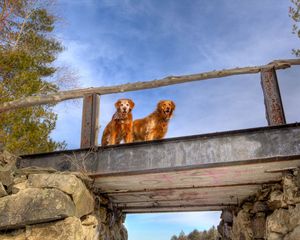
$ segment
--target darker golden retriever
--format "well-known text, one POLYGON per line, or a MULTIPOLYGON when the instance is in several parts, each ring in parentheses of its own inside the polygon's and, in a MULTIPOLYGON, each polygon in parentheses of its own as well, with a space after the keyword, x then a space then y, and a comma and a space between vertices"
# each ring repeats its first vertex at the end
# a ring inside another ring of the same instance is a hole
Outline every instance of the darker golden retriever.
POLYGON ((175 105, 173 101, 169 100, 161 100, 157 105, 157 107, 155 111, 146 117, 142 119, 138 119, 133 122, 133 140, 136 141, 146 141, 151 140, 162 139, 166 134, 168 129, 168 125, 169 121, 171 118, 175 109, 175 105))

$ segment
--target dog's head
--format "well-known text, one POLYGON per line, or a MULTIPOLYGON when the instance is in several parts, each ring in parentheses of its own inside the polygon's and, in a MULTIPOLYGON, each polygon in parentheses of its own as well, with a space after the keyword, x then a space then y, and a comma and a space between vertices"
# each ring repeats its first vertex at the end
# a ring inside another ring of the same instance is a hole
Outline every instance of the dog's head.
POLYGON ((135 104, 134 103, 131 99, 119 99, 115 104, 115 106, 118 112, 119 112, 123 114, 127 114, 131 112, 134 107, 135 104))
POLYGON ((157 105, 157 109, 164 118, 168 120, 171 118, 175 109, 175 103, 173 101, 169 100, 162 100, 160 101, 159 101, 157 105))

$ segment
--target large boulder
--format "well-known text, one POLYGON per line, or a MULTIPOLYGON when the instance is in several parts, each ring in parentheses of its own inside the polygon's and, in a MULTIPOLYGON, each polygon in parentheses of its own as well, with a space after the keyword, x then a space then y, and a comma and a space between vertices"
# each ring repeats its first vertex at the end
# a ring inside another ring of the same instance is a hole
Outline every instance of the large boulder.
POLYGON ((255 215, 254 219, 252 219, 252 227, 253 235, 254 239, 265 239, 265 232, 266 226, 265 221, 266 223, 265 214, 266 213, 260 212, 255 215))
POLYGON ((276 209, 269 217, 268 215, 266 225, 267 231, 267 237, 271 232, 276 233, 281 235, 285 235, 289 230, 288 224, 290 216, 289 217, 289 213, 287 209, 276 209))
POLYGON ((98 214, 101 220, 101 222, 105 223, 109 222, 106 220, 108 220, 107 215, 107 208, 103 207, 100 207, 98 211, 98 214))
POLYGON ((86 240, 98 240, 99 238, 99 222, 96 216, 92 215, 89 215, 85 217, 85 218, 82 222, 82 226, 84 238, 86 240))
POLYGON ((27 180, 26 181, 18 183, 15 184, 11 186, 11 193, 14 194, 18 193, 18 192, 27 188, 28 187, 27 180))
POLYGON ((284 196, 283 192, 279 190, 272 191, 269 197, 268 203, 268 207, 272 210, 278 209, 281 208, 287 207, 287 205, 285 201, 284 200, 284 196))
POLYGON ((223 221, 227 223, 232 223, 233 221, 233 216, 232 211, 228 209, 224 209, 221 214, 221 219, 225 220, 223 221))
POLYGON ((79 217, 92 213, 94 209, 94 198, 86 187, 81 180, 74 175, 70 174, 61 174, 55 173, 57 174, 32 174, 28 176, 28 186, 38 188, 56 188, 70 195, 75 203, 76 209, 76 216, 79 217))
POLYGON ((256 201, 253 206, 252 213, 266 212, 268 211, 268 207, 266 203, 267 202, 261 201, 256 201))
POLYGON ((297 227, 291 232, 284 237, 284 240, 299 240, 300 238, 300 226, 297 227))
POLYGON ((300 194, 298 190, 298 178, 291 174, 285 174, 282 181, 283 185, 283 189, 284 199, 285 200, 287 204, 292 204, 299 203, 300 201, 300 194))
POLYGON ((217 227, 217 229, 219 233, 222 237, 222 240, 231 240, 232 238, 232 227, 228 225, 228 223, 223 220, 222 219, 220 223, 217 227))
POLYGON ((15 164, 17 157, 5 151, 4 152, 0 152, 0 183, 1 181, 3 185, 7 187, 11 185, 13 182, 14 178, 13 174, 16 168, 15 164))
POLYGON ((0 230, 5 229, 13 229, 23 227, 26 225, 46 222, 55 220, 65 218, 69 216, 74 216, 76 213, 75 205, 74 204, 70 197, 61 191, 56 189, 45 189, 29 188, 18 192, 19 193, 0 198, 0 230))
POLYGON ((8 234, 0 234, 0 240, 40 240, 44 239, 51 240, 99 240, 99 229, 97 217, 89 215, 81 222, 79 218, 75 217, 68 217, 62 220, 54 221, 47 223, 43 223, 34 225, 30 225, 20 230, 13 231, 8 234))
POLYGON ((128 238, 128 232, 126 228, 125 229, 124 225, 122 225, 120 231, 121 240, 127 240, 128 238))
POLYGON ((69 217, 63 220, 50 223, 40 224, 26 227, 26 236, 27 236, 26 240, 39 240, 43 239, 52 240, 81 240, 86 239, 88 240, 88 238, 84 238, 83 231, 80 219, 76 217, 69 217))
POLYGON ((232 230, 232 239, 236 239, 251 240, 253 239, 253 233, 252 229, 251 216, 249 212, 250 210, 249 206, 247 205, 244 209, 244 205, 243 208, 243 210, 239 211, 239 212, 236 217, 235 215, 233 221, 234 222, 232 230))
MULTIPOLYGON (((300 227, 300 204, 298 204, 294 207, 290 206, 289 209, 278 209, 274 211, 271 215, 267 217, 267 222, 266 226, 267 230, 267 239, 271 238, 270 236, 274 235, 274 233, 281 235, 279 236, 284 236, 288 234, 288 232, 290 236, 291 232, 295 231, 296 232, 292 235, 291 236, 291 240, 294 235, 298 234, 299 230, 295 230, 300 227)), ((300 235, 299 238, 297 239, 300 239, 300 235)))
POLYGON ((0 240, 27 240, 26 238, 26 234, 24 229, 20 230, 14 231, 8 234, 1 234, 0 236, 0 240))
POLYGON ((0 198, 4 196, 7 196, 7 193, 2 183, 0 181, 0 198))

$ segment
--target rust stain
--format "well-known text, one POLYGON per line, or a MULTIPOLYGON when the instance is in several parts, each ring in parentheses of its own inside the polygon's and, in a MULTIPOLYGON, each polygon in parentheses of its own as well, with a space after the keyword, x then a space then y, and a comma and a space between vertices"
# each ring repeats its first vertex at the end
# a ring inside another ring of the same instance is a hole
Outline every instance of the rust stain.
POLYGON ((284 112, 281 99, 280 92, 277 79, 276 72, 274 69, 269 69, 261 72, 261 83, 263 90, 265 102, 266 110, 266 117, 268 121, 269 125, 276 125, 285 124, 285 119, 284 112))

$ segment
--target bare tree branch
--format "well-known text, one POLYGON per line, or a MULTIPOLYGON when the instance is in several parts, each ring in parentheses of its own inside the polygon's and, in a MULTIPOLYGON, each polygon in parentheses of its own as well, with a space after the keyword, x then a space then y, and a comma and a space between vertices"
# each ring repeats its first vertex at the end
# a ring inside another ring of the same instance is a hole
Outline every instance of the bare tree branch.
POLYGON ((16 49, 20 40, 22 34, 25 26, 27 22, 33 11, 32 10, 28 12, 27 12, 25 16, 21 25, 20 30, 17 35, 16 41, 13 47, 13 49, 16 49))
POLYGON ((5 27, 7 23, 6 22, 9 17, 13 12, 14 11, 14 7, 15 1, 9 0, 4 0, 1 6, 1 11, 2 9, 0 16, 0 32, 2 32, 5 27))

